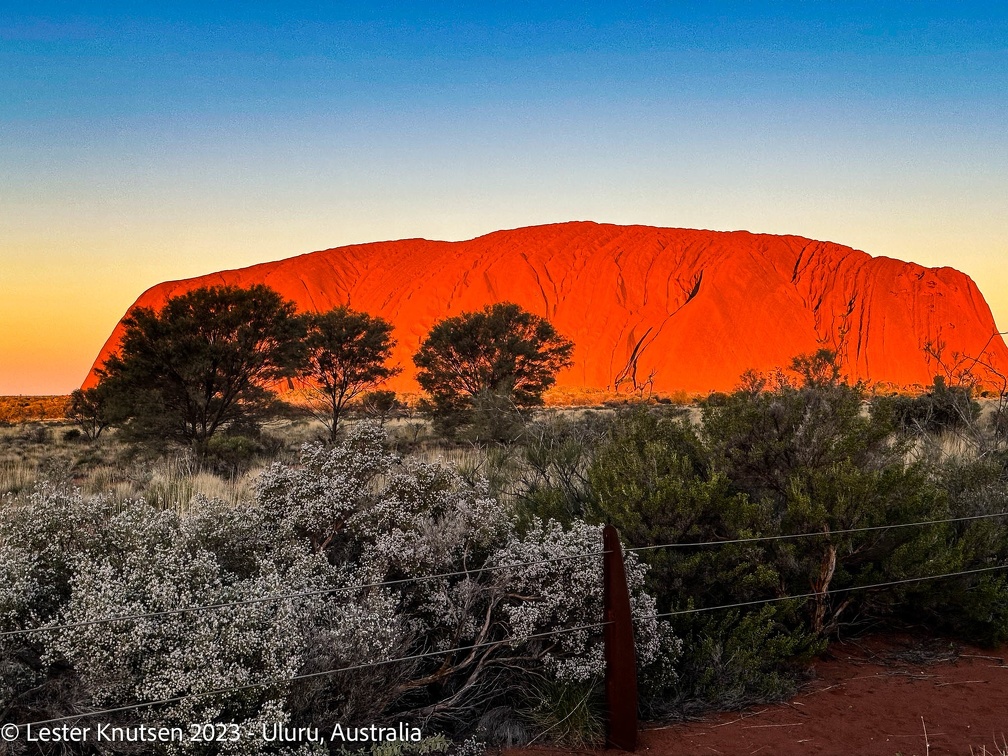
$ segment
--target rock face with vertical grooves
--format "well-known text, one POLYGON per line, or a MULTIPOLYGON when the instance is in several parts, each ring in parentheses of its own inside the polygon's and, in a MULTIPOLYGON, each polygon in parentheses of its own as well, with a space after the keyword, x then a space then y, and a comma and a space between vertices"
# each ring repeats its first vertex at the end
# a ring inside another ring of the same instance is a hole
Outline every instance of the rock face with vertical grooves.
MULTIPOLYGON (((435 320, 508 300, 548 319, 575 344, 574 365, 558 376, 559 387, 630 390, 652 378, 654 391, 704 392, 733 388, 744 371, 786 366, 794 356, 825 346, 840 350, 848 377, 900 387, 928 384, 940 368, 925 346, 942 345, 945 362, 955 354, 977 358, 1003 372, 1008 370, 1008 352, 982 295, 970 277, 949 267, 931 268, 867 254, 841 245, 798 237, 574 222, 495 232, 469 241, 445 242, 414 239, 348 246, 155 286, 141 295, 134 305, 159 309, 168 298, 201 286, 266 284, 293 300, 301 310, 326 310, 342 303, 392 321, 398 341, 394 358, 405 370, 390 386, 401 391, 417 391, 411 356, 435 320)), ((96 369, 119 346, 121 323, 112 333, 95 362, 96 369)), ((93 368, 84 386, 96 381, 93 368)))

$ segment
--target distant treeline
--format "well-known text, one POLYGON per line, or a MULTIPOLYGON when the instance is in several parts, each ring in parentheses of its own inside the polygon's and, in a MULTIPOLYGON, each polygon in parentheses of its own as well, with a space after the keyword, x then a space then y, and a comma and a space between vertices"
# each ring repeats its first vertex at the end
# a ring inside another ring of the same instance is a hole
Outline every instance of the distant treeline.
POLYGON ((65 419, 69 396, 63 395, 54 396, 0 396, 0 423, 18 423, 30 421, 65 419))

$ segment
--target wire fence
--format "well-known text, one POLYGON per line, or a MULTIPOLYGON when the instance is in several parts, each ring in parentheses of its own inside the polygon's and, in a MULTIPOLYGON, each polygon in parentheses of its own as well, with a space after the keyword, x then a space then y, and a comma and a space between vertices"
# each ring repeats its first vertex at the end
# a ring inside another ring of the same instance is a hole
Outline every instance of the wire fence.
POLYGON ((36 727, 78 720, 85 717, 95 717, 132 711, 207 697, 221 696, 251 690, 287 685, 295 682, 332 676, 339 674, 382 666, 444 656, 455 653, 470 652, 483 648, 496 647, 527 642, 531 640, 568 634, 574 632, 605 627, 609 622, 600 622, 531 634, 516 638, 507 638, 382 660, 378 660, 321 671, 233 686, 225 687, 111 708, 93 710, 65 716, 18 725, 20 727, 36 727))
POLYGON ((696 607, 636 617, 635 619, 655 619, 770 604, 790 601, 823 598, 838 594, 879 589, 917 583, 1000 571, 1008 569, 1008 564, 1000 564, 986 567, 934 575, 907 578, 865 585, 844 587, 823 591, 789 595, 704 607, 696 607))
MULTIPOLYGON (((587 559, 605 555, 605 550, 565 556, 520 563, 508 563, 420 576, 303 591, 279 593, 239 600, 200 605, 178 607, 170 609, 101 618, 4 631, 0 631, 0 638, 14 637, 36 633, 52 632, 120 622, 135 621, 199 612, 219 610, 279 601, 292 600, 387 587, 395 587, 457 577, 468 577, 491 572, 587 559)), ((833 536, 994 519, 1008 516, 1008 512, 993 513, 942 519, 787 534, 704 541, 676 542, 626 548, 625 553, 640 553, 662 549, 693 548, 768 542, 833 536)))
MULTIPOLYGON (((381 666, 416 661, 459 653, 471 653, 484 648, 500 647, 607 627, 611 622, 602 621, 542 632, 428 651, 387 659, 382 659, 320 671, 185 694, 172 697, 89 711, 19 725, 36 727, 63 723, 87 717, 105 716, 208 697, 223 696, 243 691, 288 685, 300 681, 319 678, 381 666)), ((526 562, 488 565, 477 568, 307 591, 280 593, 240 600, 35 627, 0 632, 0 639, 39 633, 46 633, 97 625, 149 619, 196 612, 212 611, 276 601, 291 600, 386 587, 395 587, 458 577, 469 577, 491 572, 591 559, 610 553, 604 550, 526 562)), ((1008 570, 1008 563, 978 568, 839 588, 830 590, 764 598, 704 607, 694 607, 632 617, 637 622, 801 600, 822 599, 838 594, 875 590, 937 580, 971 576, 1008 570)), ((821 537, 994 519, 1008 516, 1008 512, 994 513, 914 522, 810 532, 707 541, 669 543, 627 548, 627 553, 638 553, 668 548, 703 547, 821 537)))
POLYGON ((105 624, 148 619, 253 605, 278 601, 308 598, 386 587, 395 587, 456 577, 467 577, 490 572, 586 559, 604 555, 605 551, 599 551, 520 563, 493 565, 470 569, 381 581, 305 591, 280 593, 240 600, 162 610, 66 623, 46 625, 0 632, 0 638, 13 637, 35 633, 53 632, 105 624))
POLYGON ((720 546, 727 545, 791 540, 882 531, 917 527, 994 519, 1008 516, 1008 512, 992 513, 941 519, 879 525, 784 534, 705 541, 683 542, 675 542, 627 548, 627 552, 637 553, 663 549, 720 546))

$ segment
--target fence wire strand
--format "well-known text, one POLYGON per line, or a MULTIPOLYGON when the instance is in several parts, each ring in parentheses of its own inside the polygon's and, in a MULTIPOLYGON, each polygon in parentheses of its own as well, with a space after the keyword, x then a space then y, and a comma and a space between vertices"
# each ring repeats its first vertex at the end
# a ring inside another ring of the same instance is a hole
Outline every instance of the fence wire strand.
POLYGON ((385 660, 381 660, 316 672, 302 674, 291 677, 268 680, 236 686, 232 686, 111 708, 89 711, 71 715, 17 725, 19 728, 42 726, 77 720, 86 717, 94 717, 119 713, 175 703, 193 699, 233 693, 288 684, 299 681, 319 678, 373 667, 425 659, 454 653, 467 652, 483 648, 523 643, 531 640, 604 627, 612 622, 600 622, 532 634, 519 638, 508 638, 476 644, 426 652, 385 660))
POLYGON ((103 618, 5 631, 0 632, 0 639, 37 633, 51 632, 114 623, 150 619, 183 614, 259 604, 293 599, 308 598, 383 587, 392 587, 453 577, 468 576, 489 572, 592 558, 604 555, 606 551, 599 551, 520 563, 486 566, 469 570, 461 570, 430 575, 298 592, 291 592, 220 603, 182 607, 165 610, 103 618))
POLYGON ((994 513, 914 522, 829 530, 767 536, 759 536, 711 541, 675 542, 628 548, 624 551, 635 553, 672 548, 702 547, 799 539, 870 532, 894 529, 966 522, 1006 517, 1008 512, 994 513))
POLYGON ((993 572, 1008 569, 1008 563, 992 566, 936 575, 917 577, 866 585, 834 589, 818 593, 807 593, 753 600, 709 607, 691 608, 641 616, 634 618, 639 620, 648 619, 659 619, 669 617, 708 612, 805 599, 823 597, 862 590, 869 590, 941 579, 993 572))

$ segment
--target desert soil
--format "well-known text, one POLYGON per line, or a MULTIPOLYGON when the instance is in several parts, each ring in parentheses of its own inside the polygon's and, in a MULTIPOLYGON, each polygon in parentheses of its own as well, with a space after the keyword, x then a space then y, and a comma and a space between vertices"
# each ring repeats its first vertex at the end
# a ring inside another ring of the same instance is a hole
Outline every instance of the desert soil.
MULTIPOLYGON (((945 754, 1008 755, 1008 646, 995 651, 903 638, 874 639, 833 644, 828 654, 814 663, 815 678, 790 700, 781 704, 760 706, 747 711, 714 715, 703 721, 661 727, 644 725, 637 752, 654 756, 710 756, 720 754, 735 756, 792 756, 811 754, 848 756, 940 756, 945 754)), ((528 749, 523 755, 573 753, 557 749, 528 749)))

